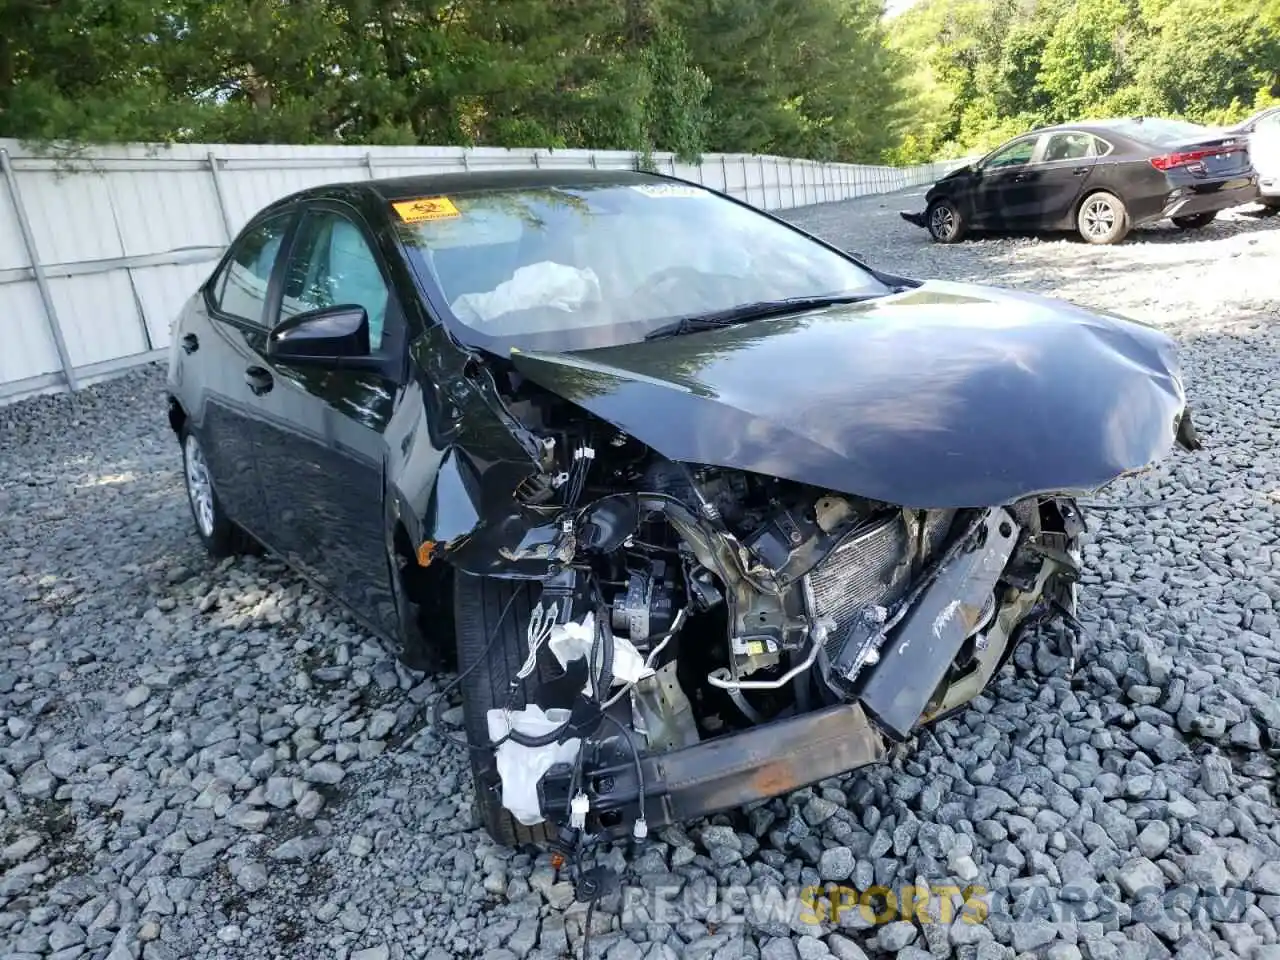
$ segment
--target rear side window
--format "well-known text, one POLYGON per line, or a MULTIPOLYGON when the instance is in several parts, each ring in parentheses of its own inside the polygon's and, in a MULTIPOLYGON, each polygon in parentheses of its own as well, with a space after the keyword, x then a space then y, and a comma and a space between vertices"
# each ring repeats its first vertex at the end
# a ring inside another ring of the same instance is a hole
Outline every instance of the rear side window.
POLYGON ((1265 115, 1256 122, 1255 131, 1280 132, 1280 109, 1265 115))
POLYGON ((219 312, 235 318, 257 324, 264 324, 269 281, 289 223, 290 215, 286 214, 265 221, 240 237, 212 287, 214 303, 219 312))
POLYGON ((1082 159, 1094 156, 1094 139, 1091 135, 1084 133, 1059 133, 1051 136, 1048 140, 1043 158, 1044 162, 1082 159))

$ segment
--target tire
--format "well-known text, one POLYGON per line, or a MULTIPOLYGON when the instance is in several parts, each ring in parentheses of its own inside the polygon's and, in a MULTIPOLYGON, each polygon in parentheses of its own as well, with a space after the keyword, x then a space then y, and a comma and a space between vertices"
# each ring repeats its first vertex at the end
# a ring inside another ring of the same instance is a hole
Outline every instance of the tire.
POLYGON ((1213 222, 1216 217, 1216 210, 1215 212, 1205 213, 1171 218, 1172 223, 1178 228, 1182 230, 1200 229, 1213 222))
POLYGON ((217 496, 199 441, 194 433, 184 427, 179 434, 183 453, 184 480, 196 533, 209 554, 217 559, 237 554, 255 552, 256 543, 226 515, 217 496))
MULTIPOLYGON (((474 576, 459 571, 454 574, 454 602, 459 672, 470 671, 462 682, 464 724, 472 768, 477 818, 495 841, 509 847, 544 843, 555 834, 549 823, 525 826, 501 805, 501 784, 493 751, 473 749, 489 745, 487 710, 507 706, 511 682, 527 656, 527 628, 541 591, 535 583, 474 576)), ((513 703, 518 708, 526 704, 521 690, 513 703)), ((539 662, 538 676, 546 678, 544 665, 539 662)))
POLYGON ((1105 191, 1100 191, 1086 196, 1077 213, 1077 228, 1082 239, 1089 243, 1106 245, 1119 243, 1131 229, 1126 207, 1122 201, 1113 194, 1105 191))
POLYGON ((1261 213, 1262 217, 1268 217, 1275 216, 1280 213, 1280 198, 1268 198, 1262 201, 1263 205, 1263 209, 1261 213))
POLYGON ((932 202, 926 213, 926 225, 932 239, 939 243, 948 244, 960 242, 967 233, 967 226, 957 206, 947 198, 932 202))

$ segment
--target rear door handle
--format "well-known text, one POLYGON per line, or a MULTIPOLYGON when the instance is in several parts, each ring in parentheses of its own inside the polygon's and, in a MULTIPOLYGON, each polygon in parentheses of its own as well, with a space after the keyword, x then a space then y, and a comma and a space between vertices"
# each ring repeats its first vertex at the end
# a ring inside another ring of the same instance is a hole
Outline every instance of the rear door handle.
POLYGON ((1079 167, 1073 168, 1072 173, 1077 176, 1087 174, 1091 168, 1087 166, 1081 166, 1079 167))
POLYGON ((191 332, 182 337, 181 344, 183 351, 188 354, 194 353, 199 347, 199 342, 197 336, 191 332))
POLYGON ((263 395, 272 389, 274 381, 272 376, 266 369, 256 366, 251 366, 245 370, 245 381, 255 395, 263 395))

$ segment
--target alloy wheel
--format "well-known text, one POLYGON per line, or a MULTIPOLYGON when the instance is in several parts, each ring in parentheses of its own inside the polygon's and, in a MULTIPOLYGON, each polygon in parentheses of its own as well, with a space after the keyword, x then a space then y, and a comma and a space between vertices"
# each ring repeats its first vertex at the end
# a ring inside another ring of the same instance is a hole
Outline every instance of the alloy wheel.
POLYGON ((1087 202, 1082 219, 1084 230, 1089 237, 1096 238, 1106 237, 1114 228, 1116 221, 1116 211, 1110 203, 1103 199, 1094 199, 1087 202))
POLYGON ((184 441, 184 460, 187 491, 200 532, 207 538, 213 537, 215 518, 213 492, 209 471, 199 443, 194 434, 188 433, 184 441))
POLYGON ((956 220, 954 212, 950 207, 944 204, 940 204, 933 211, 931 215, 930 228, 934 236, 940 240, 949 240, 954 235, 956 228, 956 220))

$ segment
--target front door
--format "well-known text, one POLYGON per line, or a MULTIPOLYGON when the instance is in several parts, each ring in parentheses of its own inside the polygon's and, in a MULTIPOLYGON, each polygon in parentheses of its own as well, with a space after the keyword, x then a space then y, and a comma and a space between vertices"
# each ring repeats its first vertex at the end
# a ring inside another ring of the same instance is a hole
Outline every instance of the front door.
POLYGON ((973 227, 1000 230, 1027 227, 1034 217, 1034 193, 1027 179, 1038 138, 1031 135, 1012 142, 988 158, 982 165, 974 193, 975 198, 972 222, 973 227))
POLYGON ((397 621, 390 593, 383 501, 386 454, 384 434, 400 393, 398 378, 389 374, 405 347, 405 320, 363 222, 355 210, 333 202, 309 206, 300 221, 283 273, 281 297, 276 320, 313 309, 346 304, 362 305, 369 317, 371 352, 388 360, 384 371, 331 369, 292 362, 262 353, 261 360, 272 382, 268 396, 268 441, 258 455, 271 516, 269 539, 272 546, 376 625, 393 632, 397 621))

